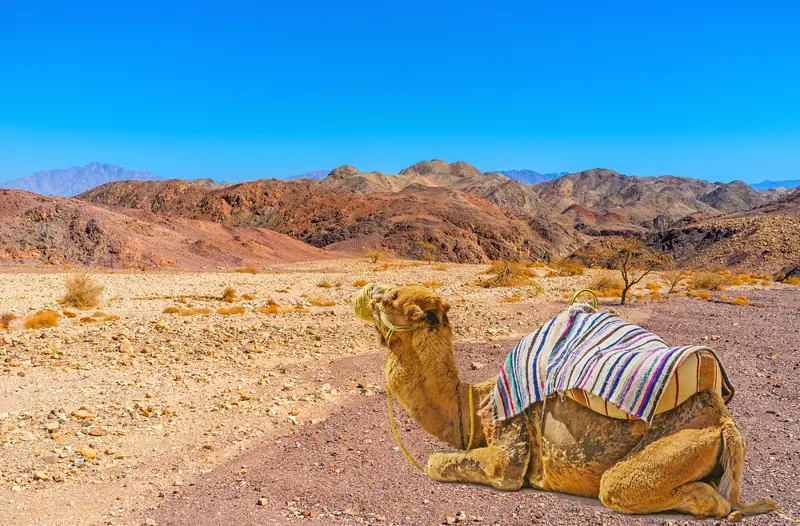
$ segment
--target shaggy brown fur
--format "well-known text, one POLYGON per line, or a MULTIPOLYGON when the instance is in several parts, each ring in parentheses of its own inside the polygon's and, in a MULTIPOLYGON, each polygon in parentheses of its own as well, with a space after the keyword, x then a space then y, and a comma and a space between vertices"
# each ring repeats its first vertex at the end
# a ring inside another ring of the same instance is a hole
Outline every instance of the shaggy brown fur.
POLYGON ((532 406, 523 415, 494 424, 489 396, 495 384, 495 378, 473 385, 476 403, 476 434, 472 450, 463 451, 469 432, 468 384, 462 383, 455 362, 452 333, 447 316, 449 304, 430 289, 416 285, 390 289, 374 287, 372 315, 383 347, 388 345, 380 314, 382 308, 391 324, 415 329, 392 334, 385 366, 388 384, 402 405, 428 432, 459 450, 432 454, 428 461, 428 475, 437 481, 482 483, 503 490, 515 490, 527 485, 546 490, 599 498, 605 506, 623 513, 644 514, 673 510, 701 517, 724 517, 735 509, 747 514, 765 513, 778 508, 769 498, 748 506, 740 503, 744 441, 721 398, 713 392, 700 392, 673 410, 657 415, 649 427, 644 421, 612 419, 592 411, 568 399, 553 398, 532 406))

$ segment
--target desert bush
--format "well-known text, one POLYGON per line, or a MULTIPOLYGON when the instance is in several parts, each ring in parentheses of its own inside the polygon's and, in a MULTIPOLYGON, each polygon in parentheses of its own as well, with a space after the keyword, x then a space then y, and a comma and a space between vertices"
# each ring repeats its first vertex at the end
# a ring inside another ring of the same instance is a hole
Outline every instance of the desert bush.
POLYGON ((748 300, 746 296, 739 296, 735 298, 729 302, 733 305, 740 306, 745 306, 748 304, 748 300))
POLYGON ((792 285, 800 285, 800 277, 791 277, 789 278, 784 280, 784 283, 792 285))
POLYGON ((444 283, 437 281, 426 281, 422 283, 425 287, 432 288, 438 288, 444 286, 444 283))
POLYGON ((436 258, 436 247, 433 243, 421 241, 417 243, 420 247, 422 252, 422 258, 429 263, 435 262, 436 258))
POLYGON ((560 276, 582 276, 585 272, 585 267, 579 260, 568 258, 559 258, 550 265, 552 268, 555 275, 560 276))
POLYGON ((690 283, 691 288, 699 290, 709 290, 714 291, 723 290, 725 286, 729 284, 731 280, 731 277, 720 273, 705 271, 707 272, 698 272, 692 276, 690 283))
POLYGON ((260 307, 254 311, 263 314, 274 314, 297 313, 308 312, 308 310, 304 308, 299 306, 295 307, 281 307, 276 301, 270 300, 266 306, 260 307))
POLYGON ((237 300, 237 296, 236 291, 233 287, 228 286, 223 290, 222 301, 229 303, 233 303, 237 300))
POLYGON ((589 288, 596 292, 603 292, 613 290, 622 290, 624 287, 624 282, 618 277, 608 272, 603 272, 592 279, 589 284, 589 288))
POLYGON ((207 308, 189 308, 180 311, 179 314, 182 316, 205 315, 210 314, 211 310, 207 308))
POLYGON ((324 288, 328 289, 336 287, 335 286, 335 285, 326 280, 324 280, 320 282, 315 285, 320 288, 324 288))
POLYGON ((364 253, 365 257, 372 263, 374 264, 385 259, 387 255, 383 251, 379 250, 369 250, 364 253))
POLYGON ((88 274, 83 273, 68 277, 66 283, 67 292, 60 302, 64 305, 84 310, 92 308, 96 306, 100 303, 100 296, 104 288, 96 284, 88 274))
POLYGON ((703 300, 708 300, 712 297, 711 296, 710 292, 706 291, 703 291, 699 293, 699 298, 703 300))
POLYGON ((326 307, 335 306, 336 302, 328 299, 315 296, 310 296, 307 300, 310 305, 318 307, 326 307))
POLYGON ((24 326, 29 329, 37 329, 49 327, 57 327, 60 316, 57 312, 47 309, 35 313, 27 317, 24 321, 24 326))
POLYGON ((224 315, 235 315, 242 314, 246 311, 243 307, 239 306, 234 306, 230 307, 222 307, 217 310, 218 313, 224 315))
POLYGON ((170 306, 165 308, 162 312, 162 313, 167 314, 174 314, 179 313, 183 310, 181 308, 173 306, 170 306))
POLYGON ((258 274, 260 273, 259 269, 253 266, 243 266, 245 267, 241 267, 236 270, 237 273, 250 274, 258 274))
POLYGON ((244 294, 241 296, 242 300, 249 301, 256 299, 254 297, 248 294, 244 294))
POLYGON ((18 317, 11 313, 5 313, 0 316, 0 329, 5 330, 9 329, 11 323, 18 317))
POLYGON ((498 303, 514 303, 521 302, 522 298, 518 295, 512 295, 503 298, 497 299, 498 303))
POLYGON ((366 280, 357 280, 352 283, 353 288, 354 287, 360 288, 370 283, 370 281, 366 280))
POLYGON ((430 267, 434 270, 441 271, 445 271, 449 270, 449 267, 447 265, 443 264, 437 264, 430 267))
POLYGON ((650 291, 652 292, 656 292, 660 291, 661 287, 661 286, 657 284, 652 282, 649 282, 645 284, 645 288, 650 291))
POLYGON ((522 265, 502 260, 491 262, 489 268, 483 273, 493 275, 489 279, 477 281, 477 285, 485 288, 504 287, 522 286, 534 284, 532 278, 535 274, 533 271, 522 265))
POLYGON ((664 280, 666 280, 669 287, 667 292, 671 294, 679 284, 689 276, 689 271, 686 269, 673 269, 663 272, 661 275, 664 280))

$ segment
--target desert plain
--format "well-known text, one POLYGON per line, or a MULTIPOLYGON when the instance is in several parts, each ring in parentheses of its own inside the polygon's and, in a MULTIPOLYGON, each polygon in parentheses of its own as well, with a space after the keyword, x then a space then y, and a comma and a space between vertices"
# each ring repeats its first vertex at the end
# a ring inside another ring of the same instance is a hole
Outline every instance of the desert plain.
MULTIPOLYGON (((267 266, 252 274, 223 268, 212 271, 95 271, 91 277, 104 288, 98 308, 73 312, 60 304, 71 269, 17 269, 0 272, 0 312, 17 316, 0 338, 0 524, 279 524, 296 521, 323 524, 694 524, 689 518, 675 515, 632 517, 611 512, 596 501, 530 490, 505 494, 486 487, 435 483, 414 470, 398 451, 389 428, 381 356, 373 329, 353 315, 353 298, 363 283, 428 284, 449 300, 462 376, 471 381, 494 376, 514 343, 563 309, 572 293, 595 282, 603 270, 586 270, 583 275, 557 276, 546 266, 535 267, 534 283, 522 287, 476 287, 486 265, 393 261, 382 265, 354 258, 267 266), (57 327, 25 329, 25 317, 48 308, 60 313, 57 327), (220 298, 226 287, 235 289, 236 298, 227 303, 220 298)), ((800 524, 800 286, 760 279, 725 286, 723 290, 686 293, 690 277, 670 294, 664 277, 655 272, 632 290, 636 296, 624 307, 612 298, 602 298, 600 305, 663 336, 669 344, 709 344, 720 354, 737 392, 729 406, 748 443, 744 489, 745 501, 770 495, 782 508, 779 513, 744 519, 747 524, 800 524), (745 306, 732 303, 739 296, 748 298, 745 306)), ((412 454, 420 460, 441 447, 398 409, 399 428, 412 454)))

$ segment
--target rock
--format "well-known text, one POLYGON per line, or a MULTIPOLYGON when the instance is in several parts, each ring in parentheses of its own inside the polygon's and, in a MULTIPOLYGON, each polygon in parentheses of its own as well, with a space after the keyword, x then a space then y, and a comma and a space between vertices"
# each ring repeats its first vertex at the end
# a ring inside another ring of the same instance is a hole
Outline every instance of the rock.
POLYGON ((92 414, 88 411, 84 409, 79 409, 73 413, 73 416, 78 419, 85 420, 90 420, 94 418, 94 415, 92 414))
POLYGON ((729 522, 738 522, 742 521, 743 517, 742 512, 737 510, 732 512, 728 515, 727 520, 729 522))
POLYGON ((87 446, 88 447, 84 447, 79 450, 80 455, 86 459, 93 460, 97 458, 97 452, 93 449, 87 446))
POLYGON ((44 457, 43 460, 46 464, 56 464, 58 461, 58 456, 54 454, 51 454, 44 457))
POLYGON ((60 429, 60 424, 57 422, 48 422, 44 424, 44 428, 49 432, 52 433, 60 429))
POLYGON ((42 481, 49 480, 49 476, 46 472, 40 471, 36 471, 33 476, 34 481, 35 480, 42 481))
POLYGON ((485 366, 486 365, 480 362, 472 362, 470 365, 471 369, 474 370, 480 370, 484 368, 485 366))
POLYGON ((106 435, 106 431, 102 428, 98 427, 95 427, 90 430, 89 435, 94 436, 102 436, 106 435))
POLYGON ((256 504, 259 506, 263 507, 268 505, 268 499, 264 497, 258 499, 256 504))
POLYGON ((58 482, 62 482, 66 479, 64 474, 60 472, 55 472, 52 477, 53 481, 58 482))

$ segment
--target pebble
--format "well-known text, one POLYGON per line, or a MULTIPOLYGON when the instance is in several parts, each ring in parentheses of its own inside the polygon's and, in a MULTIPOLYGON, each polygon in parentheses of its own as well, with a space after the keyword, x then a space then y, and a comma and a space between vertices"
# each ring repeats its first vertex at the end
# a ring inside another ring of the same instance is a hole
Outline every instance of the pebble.
POLYGON ((49 480, 49 476, 46 472, 40 471, 36 471, 33 476, 34 480, 37 480, 42 481, 49 480))
POLYGON ((93 460, 97 458, 97 452, 93 449, 89 447, 84 447, 79 450, 79 453, 86 459, 93 460))
POLYGON ((470 365, 471 369, 474 370, 480 370, 484 368, 485 366, 486 365, 480 362, 472 362, 470 365))
POLYGON ((257 505, 263 507, 268 505, 268 499, 263 497, 257 500, 257 505))

